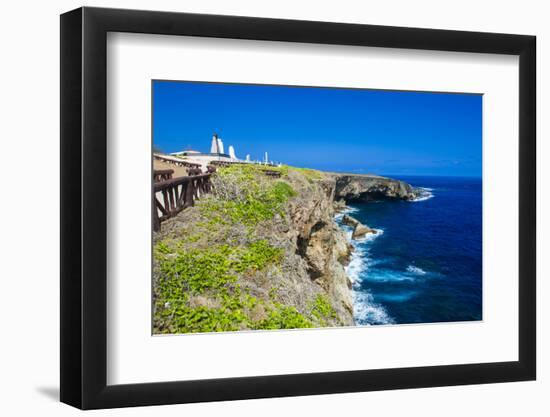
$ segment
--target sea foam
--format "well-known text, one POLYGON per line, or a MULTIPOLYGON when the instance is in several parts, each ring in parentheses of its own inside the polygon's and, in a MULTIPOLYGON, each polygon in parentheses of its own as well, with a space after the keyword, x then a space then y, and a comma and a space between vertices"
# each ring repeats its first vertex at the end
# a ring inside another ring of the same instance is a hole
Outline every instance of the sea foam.
POLYGON ((353 228, 340 222, 345 214, 359 211, 357 209, 349 207, 336 215, 335 218, 340 227, 346 234, 348 240, 354 248, 349 264, 345 268, 347 274, 352 283, 352 293, 354 309, 354 317, 358 325, 389 324, 393 323, 392 319, 387 313, 383 306, 374 302, 372 295, 360 288, 360 284, 368 269, 370 261, 368 254, 369 244, 385 232, 381 229, 374 229, 377 233, 370 233, 358 239, 353 240, 352 237, 353 228))
POLYGON ((409 201, 414 202, 419 202, 428 200, 434 197, 434 194, 432 193, 433 189, 431 188, 421 187, 417 187, 421 192, 419 196, 412 200, 409 201))
POLYGON ((374 301, 372 295, 367 292, 359 292, 355 291, 353 295, 354 297, 354 316, 358 325, 370 325, 393 324, 394 320, 389 316, 384 307, 374 301))
POLYGON ((368 266, 366 256, 364 249, 360 248, 354 247, 355 248, 350 260, 349 264, 345 267, 345 271, 352 282, 352 284, 356 284, 360 282, 362 274, 365 272, 368 266))
POLYGON ((416 275, 426 275, 426 271, 425 271, 422 269, 413 265, 410 265, 405 269, 409 272, 416 275))

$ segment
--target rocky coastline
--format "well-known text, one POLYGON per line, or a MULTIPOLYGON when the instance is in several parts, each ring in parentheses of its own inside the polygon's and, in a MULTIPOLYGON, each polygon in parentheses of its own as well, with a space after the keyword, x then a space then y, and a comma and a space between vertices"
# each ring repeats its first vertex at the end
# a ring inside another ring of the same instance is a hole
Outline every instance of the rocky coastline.
MULTIPOLYGON (((280 178, 266 177, 258 167, 232 167, 221 171, 214 180, 215 193, 166 222, 160 232, 154 234, 154 333, 174 333, 312 327, 354 326, 352 286, 345 269, 354 248, 345 233, 335 222, 335 214, 346 208, 346 203, 379 199, 413 200, 419 196, 420 191, 401 181, 370 175, 339 174, 282 166, 280 178), (225 265, 214 278, 206 269, 212 267, 212 258, 225 265), (199 285, 198 280, 208 281, 209 285, 199 285), (247 212, 251 207, 257 207, 257 212, 247 212), (202 270, 201 275, 194 272, 192 268, 202 270)), ((342 220, 353 228, 353 240, 377 232, 346 214, 342 220)))

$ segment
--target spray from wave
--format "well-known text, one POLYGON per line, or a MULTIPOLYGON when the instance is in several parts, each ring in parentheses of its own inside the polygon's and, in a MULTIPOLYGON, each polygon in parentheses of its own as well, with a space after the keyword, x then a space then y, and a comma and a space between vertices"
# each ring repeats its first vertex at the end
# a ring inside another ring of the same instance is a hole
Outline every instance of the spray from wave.
POLYGON ((393 320, 387 313, 383 306, 375 302, 372 295, 361 288, 361 279, 368 268, 369 260, 366 254, 366 249, 357 245, 349 264, 346 268, 346 272, 352 283, 352 293, 354 309, 354 319, 358 325, 392 324, 393 320))
POLYGON ((360 211, 356 208, 350 207, 349 206, 341 210, 337 213, 336 213, 334 217, 337 223, 341 226, 346 226, 341 223, 344 215, 354 213, 360 211))
POLYGON ((406 268, 407 272, 417 275, 426 275, 426 271, 425 271, 422 269, 413 265, 410 265, 406 268))
POLYGON ((368 269, 370 261, 368 254, 370 243, 385 232, 381 229, 375 229, 377 234, 368 234, 359 239, 353 240, 351 238, 353 230, 350 226, 346 225, 341 222, 344 215, 358 211, 358 209, 349 207, 339 212, 335 217, 336 222, 346 234, 348 240, 354 248, 349 264, 345 268, 346 272, 352 283, 352 293, 354 308, 354 316, 355 320, 358 325, 392 324, 393 320, 387 313, 383 306, 375 302, 371 294, 360 288, 362 278, 368 269))
POLYGON ((369 292, 354 292, 354 317, 358 325, 370 325, 393 324, 394 320, 390 317, 381 305, 374 302, 373 297, 369 292))
POLYGON ((419 196, 414 199, 409 201, 414 202, 419 202, 428 200, 434 197, 433 190, 432 188, 420 187, 415 188, 420 191, 419 192, 419 196))

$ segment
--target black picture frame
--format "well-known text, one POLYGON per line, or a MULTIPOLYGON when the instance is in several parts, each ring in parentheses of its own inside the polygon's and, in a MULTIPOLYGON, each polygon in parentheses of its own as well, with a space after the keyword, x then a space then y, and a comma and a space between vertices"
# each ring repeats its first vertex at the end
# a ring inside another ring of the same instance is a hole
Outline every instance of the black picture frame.
POLYGON ((534 380, 536 376, 536 114, 536 38, 531 36, 349 24, 163 12, 95 8, 85 7, 63 14, 61 18, 61 355, 61 401, 79 408, 89 409, 336 393, 534 380), (108 32, 121 32, 362 46, 518 55, 519 59, 519 327, 519 361, 503 362, 301 374, 264 376, 107 386, 107 316, 106 307, 107 172, 106 49, 108 32))

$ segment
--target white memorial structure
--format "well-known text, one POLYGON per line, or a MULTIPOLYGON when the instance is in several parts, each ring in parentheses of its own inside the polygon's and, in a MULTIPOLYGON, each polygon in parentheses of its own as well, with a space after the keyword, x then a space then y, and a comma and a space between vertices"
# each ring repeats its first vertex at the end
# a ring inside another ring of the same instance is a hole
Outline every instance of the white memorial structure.
POLYGON ((259 163, 269 165, 275 165, 269 161, 267 152, 265 152, 263 161, 252 161, 248 153, 245 160, 240 160, 236 155, 235 148, 230 144, 228 148, 228 154, 225 153, 223 141, 215 132, 211 139, 210 150, 209 154, 193 150, 188 150, 172 153, 170 155, 181 158, 191 163, 200 164, 203 170, 213 161, 226 162, 255 163, 259 163))
POLYGON ((210 153, 213 154, 224 154, 224 148, 223 141, 219 138, 217 134, 214 134, 212 138, 211 144, 211 148, 210 153))
POLYGON ((238 157, 237 159, 234 148, 231 144, 229 147, 229 155, 232 160, 238 161, 238 157))

